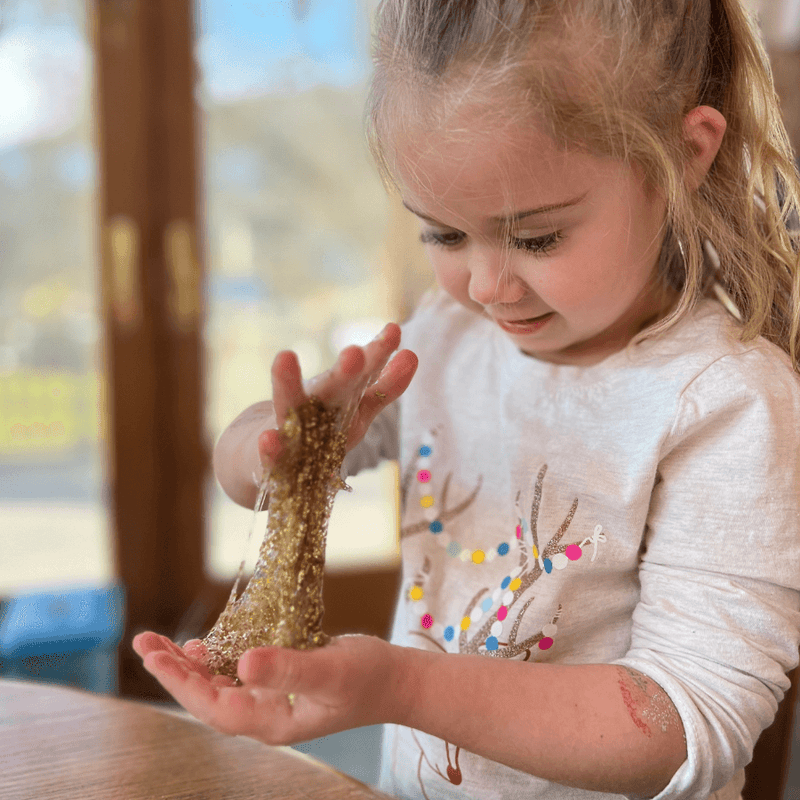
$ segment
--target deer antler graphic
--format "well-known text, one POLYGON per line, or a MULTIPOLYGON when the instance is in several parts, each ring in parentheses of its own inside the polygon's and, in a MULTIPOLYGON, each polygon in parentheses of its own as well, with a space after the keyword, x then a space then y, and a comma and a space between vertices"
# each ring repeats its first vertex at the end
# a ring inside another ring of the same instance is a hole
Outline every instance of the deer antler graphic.
MULTIPOLYGON (((462 514, 475 500, 482 486, 483 477, 479 475, 477 484, 468 497, 461 502, 451 508, 447 508, 447 499, 452 473, 448 473, 444 481, 439 500, 435 506, 442 511, 435 517, 443 524, 462 514)), ((401 528, 400 535, 401 539, 429 530, 430 524, 429 520, 422 520, 401 528)))
MULTIPOLYGON (((451 471, 444 479, 440 495, 434 506, 438 512, 435 519, 443 525, 449 521, 463 514, 466 509, 470 507, 477 497, 481 489, 483 480, 482 476, 478 477, 477 485, 466 498, 451 508, 447 506, 449 490, 453 475, 451 471)), ((411 482, 418 468, 418 463, 413 460, 406 466, 401 479, 401 506, 404 518, 406 515, 406 502, 411 482)), ((415 523, 401 527, 400 538, 402 539, 429 530, 432 519, 424 519, 415 523)), ((436 431, 431 431, 431 435, 436 436, 436 431)))
MULTIPOLYGON (((523 653, 525 662, 531 658, 533 648, 547 649, 553 644, 546 632, 547 627, 555 626, 564 608, 559 604, 549 624, 519 643, 516 639, 524 617, 535 600, 535 596, 528 597, 518 612, 511 628, 502 642, 494 636, 494 650, 487 646, 492 629, 496 623, 508 617, 512 609, 541 577, 552 570, 552 559, 572 547, 579 547, 587 542, 561 543, 578 509, 578 498, 574 499, 562 523, 544 548, 540 550, 538 523, 544 479, 547 472, 547 463, 538 472, 530 514, 530 541, 520 541, 517 577, 507 586, 512 595, 510 601, 505 595, 501 605, 470 635, 471 622, 469 614, 491 590, 486 586, 478 590, 464 609, 458 641, 458 653, 488 655, 501 658, 513 658, 523 653), (501 618, 501 609, 505 609, 501 618)), ((444 741, 447 761, 445 771, 429 759, 418 739, 413 736, 420 749, 420 759, 418 765, 418 778, 423 795, 427 798, 423 781, 422 768, 424 762, 436 774, 453 785, 460 785, 463 779, 458 759, 460 748, 455 747, 454 763, 450 756, 451 743, 444 741)), ((441 518, 447 513, 449 520, 474 502, 481 485, 481 481, 468 498, 457 506, 442 513, 441 518)), ((426 557, 422 570, 416 577, 416 584, 423 587, 430 571, 430 559, 426 557)), ((419 636, 445 653, 445 648, 425 631, 410 631, 411 635, 419 636)), ((419 533, 427 528, 428 522, 411 524, 402 530, 404 536, 419 533)), ((442 489, 440 508, 445 509, 450 476, 449 474, 442 489)), ((594 536, 598 537, 599 526, 594 536)))

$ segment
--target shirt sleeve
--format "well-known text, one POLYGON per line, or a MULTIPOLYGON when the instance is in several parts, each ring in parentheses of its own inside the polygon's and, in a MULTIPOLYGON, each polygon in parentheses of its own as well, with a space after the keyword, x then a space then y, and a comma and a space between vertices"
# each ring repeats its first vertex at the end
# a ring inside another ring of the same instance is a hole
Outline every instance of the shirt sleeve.
POLYGON ((399 403, 395 401, 384 409, 373 421, 361 442, 346 455, 342 467, 341 473, 343 478, 358 474, 362 470, 376 467, 381 461, 389 459, 399 459, 399 403))
POLYGON ((675 423, 663 444, 659 470, 651 500, 640 568, 641 596, 633 615, 631 649, 618 663, 640 671, 658 683, 671 699, 683 721, 688 757, 656 800, 684 800, 707 797, 726 784, 751 760, 756 739, 771 723, 790 682, 786 673, 797 666, 800 635, 800 388, 796 374, 776 354, 762 347, 718 359, 683 390, 675 423))

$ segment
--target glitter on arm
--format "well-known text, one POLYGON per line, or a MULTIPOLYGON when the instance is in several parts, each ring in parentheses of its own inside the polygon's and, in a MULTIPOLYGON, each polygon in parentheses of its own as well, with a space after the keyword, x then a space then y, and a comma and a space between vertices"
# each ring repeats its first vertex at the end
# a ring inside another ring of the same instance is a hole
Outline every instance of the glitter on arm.
POLYGON ((685 732, 679 715, 670 698, 657 683, 642 673, 624 666, 617 666, 617 674, 618 684, 622 698, 631 719, 638 729, 650 739, 654 730, 664 733, 675 727, 681 730, 685 742, 685 732))

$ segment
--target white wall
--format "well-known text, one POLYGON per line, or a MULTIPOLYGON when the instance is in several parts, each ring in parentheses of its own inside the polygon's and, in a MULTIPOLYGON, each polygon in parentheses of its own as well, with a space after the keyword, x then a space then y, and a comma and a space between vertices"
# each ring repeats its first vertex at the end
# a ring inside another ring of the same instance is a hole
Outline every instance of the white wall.
POLYGON ((748 4, 756 9, 765 37, 770 46, 788 50, 800 48, 800 0, 745 0, 748 4))

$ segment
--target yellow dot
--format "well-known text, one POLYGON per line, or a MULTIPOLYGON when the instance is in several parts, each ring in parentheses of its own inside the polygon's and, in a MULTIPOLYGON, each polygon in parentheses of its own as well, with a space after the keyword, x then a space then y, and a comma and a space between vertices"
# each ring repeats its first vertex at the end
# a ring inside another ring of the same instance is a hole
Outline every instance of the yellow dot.
POLYGON ((515 591, 520 587, 521 583, 521 578, 517 578, 511 582, 508 588, 508 590, 513 591, 515 591))
POLYGON ((483 562, 485 557, 484 551, 479 550, 475 550, 472 555, 472 559, 474 563, 479 564, 483 562))
POLYGON ((410 600, 416 601, 420 600, 424 596, 424 592, 422 587, 414 585, 411 589, 409 593, 410 600))
POLYGON ((466 631, 470 626, 471 624, 471 619, 469 616, 466 616, 462 619, 461 624, 461 629, 466 631))
POLYGON ((421 498, 420 504, 423 508, 427 508, 431 507, 434 503, 434 499, 432 495, 428 495, 421 498))
POLYGON ((532 548, 534 558, 538 559, 539 557, 539 552, 536 546, 534 545, 532 548))

